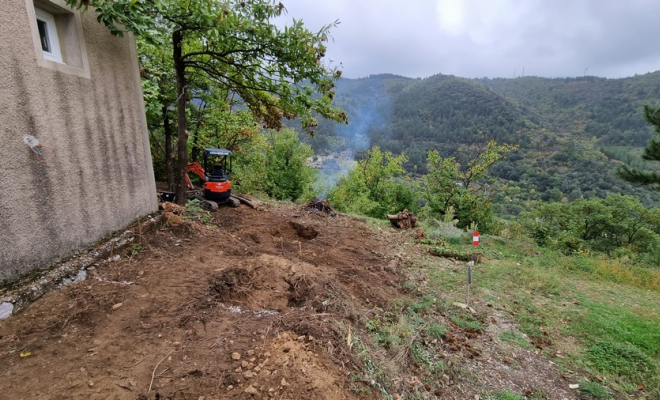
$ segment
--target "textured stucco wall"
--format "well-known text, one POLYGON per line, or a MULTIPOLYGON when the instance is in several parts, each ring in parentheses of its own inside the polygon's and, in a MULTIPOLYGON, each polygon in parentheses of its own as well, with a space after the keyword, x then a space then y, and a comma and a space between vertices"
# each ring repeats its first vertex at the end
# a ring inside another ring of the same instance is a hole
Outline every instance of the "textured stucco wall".
POLYGON ((31 0, 2 0, 0 11, 0 282, 13 280, 24 274, 49 265, 80 247, 94 242, 107 233, 121 228, 136 218, 157 210, 157 205, 135 46, 133 37, 115 38, 108 34, 105 27, 97 23, 92 9, 82 16, 82 40, 87 54, 88 72, 75 74, 58 71, 39 65, 30 24, 31 0), (52 156, 47 162, 38 161, 23 140, 23 134, 31 134, 42 141, 52 156))

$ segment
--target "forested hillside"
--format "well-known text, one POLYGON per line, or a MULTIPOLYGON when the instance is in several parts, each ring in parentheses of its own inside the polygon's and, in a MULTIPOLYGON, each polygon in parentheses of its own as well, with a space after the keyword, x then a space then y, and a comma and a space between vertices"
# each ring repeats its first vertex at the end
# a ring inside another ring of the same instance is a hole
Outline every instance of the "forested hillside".
POLYGON ((660 196, 650 190, 633 186, 615 177, 612 171, 621 163, 647 168, 654 167, 639 158, 639 150, 653 134, 642 117, 642 105, 660 102, 660 72, 623 79, 608 79, 592 77, 552 79, 533 77, 510 79, 480 79, 474 80, 439 74, 425 79, 412 79, 391 75, 377 75, 355 80, 345 79, 338 84, 336 101, 349 115, 350 125, 333 127, 331 123, 321 122, 311 143, 317 153, 329 152, 345 146, 361 151, 373 144, 395 153, 404 153, 409 157, 405 167, 409 172, 426 173, 426 152, 434 149, 447 156, 465 157, 465 148, 493 139, 499 143, 518 144, 520 148, 490 172, 498 179, 496 201, 504 214, 518 214, 529 200, 558 201, 597 197, 604 198, 610 193, 632 194, 648 205, 657 204, 660 196))

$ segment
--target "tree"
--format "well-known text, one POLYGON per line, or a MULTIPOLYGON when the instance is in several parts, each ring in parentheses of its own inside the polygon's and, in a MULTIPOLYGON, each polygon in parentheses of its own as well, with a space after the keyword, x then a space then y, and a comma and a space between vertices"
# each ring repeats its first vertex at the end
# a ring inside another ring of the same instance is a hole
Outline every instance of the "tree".
MULTIPOLYGON (((152 42, 138 37, 137 45, 140 52, 140 71, 142 79, 142 87, 145 103, 146 118, 151 137, 152 149, 155 147, 163 153, 163 161, 168 189, 172 190, 174 186, 173 123, 172 119, 174 114, 169 107, 176 102, 176 87, 174 83, 174 73, 171 57, 164 50, 162 46, 156 45, 152 42), (159 139, 156 134, 162 132, 159 139)), ((158 173, 157 164, 155 162, 154 169, 158 173)))
POLYGON ((481 229, 485 231, 491 228, 492 216, 492 211, 489 199, 481 194, 485 186, 474 184, 487 178, 489 168, 502 159, 509 152, 517 148, 517 146, 509 145, 498 145, 492 140, 484 145, 469 146, 459 152, 462 162, 457 161, 455 157, 443 158, 436 150, 428 151, 428 173, 424 176, 428 201, 427 207, 431 212, 444 215, 452 206, 459 220, 459 227, 466 227, 475 222, 479 224, 481 229))
POLYGON ((334 81, 340 78, 341 72, 322 63, 326 50, 325 43, 329 37, 329 29, 338 23, 327 25, 315 33, 306 29, 301 20, 294 20, 291 26, 281 29, 270 21, 285 12, 284 4, 271 0, 66 0, 68 4, 80 7, 87 3, 95 8, 98 20, 106 25, 112 34, 122 36, 124 29, 157 43, 170 45, 177 87, 178 161, 176 194, 178 203, 185 203, 185 177, 188 158, 188 134, 186 122, 186 106, 189 99, 188 74, 193 71, 226 88, 227 92, 236 93, 264 127, 278 129, 282 128, 282 118, 298 118, 307 132, 312 133, 317 122, 313 114, 338 121, 348 122, 346 114, 332 105, 334 94, 334 81))
POLYGON ((418 201, 413 184, 405 179, 397 179, 397 176, 405 173, 403 166, 408 158, 403 154, 396 156, 390 152, 383 152, 378 146, 374 146, 359 156, 358 160, 345 177, 341 178, 328 196, 333 205, 340 211, 357 213, 375 218, 384 219, 388 213, 396 213, 406 208, 414 212, 418 206, 418 201))
POLYGON ((310 190, 315 176, 315 170, 306 165, 306 159, 314 154, 309 145, 300 143, 298 136, 294 130, 286 129, 279 133, 271 135, 266 152, 266 191, 268 195, 279 200, 289 200, 294 201, 301 197, 310 190))
MULTIPOLYGON (((651 186, 657 190, 660 190, 660 173, 658 172, 641 170, 636 168, 632 168, 626 165, 621 165, 616 172, 619 177, 629 182, 637 184, 651 186)), ((646 160, 660 162, 660 136, 656 136, 650 140, 644 150, 642 158, 646 160)), ((647 122, 651 124, 658 135, 660 135, 660 107, 653 107, 646 105, 644 108, 644 116, 647 122)))

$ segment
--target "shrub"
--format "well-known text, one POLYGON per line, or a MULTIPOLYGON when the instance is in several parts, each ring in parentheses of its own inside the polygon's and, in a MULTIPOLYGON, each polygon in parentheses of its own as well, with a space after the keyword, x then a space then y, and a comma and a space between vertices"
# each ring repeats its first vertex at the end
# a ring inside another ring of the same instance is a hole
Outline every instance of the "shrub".
POLYGON ((315 170, 306 165, 306 159, 312 156, 313 152, 308 144, 300 144, 298 136, 293 130, 284 130, 278 133, 272 133, 269 142, 266 152, 266 182, 265 189, 268 195, 279 200, 289 200, 294 201, 302 197, 311 190, 311 186, 314 180, 315 170))

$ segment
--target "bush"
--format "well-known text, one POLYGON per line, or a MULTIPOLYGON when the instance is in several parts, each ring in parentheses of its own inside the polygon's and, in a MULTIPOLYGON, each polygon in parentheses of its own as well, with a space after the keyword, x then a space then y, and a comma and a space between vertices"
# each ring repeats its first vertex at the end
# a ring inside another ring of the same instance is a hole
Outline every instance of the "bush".
POLYGON ((459 221, 454 218, 454 211, 453 207, 449 207, 442 220, 434 219, 430 219, 428 223, 428 227, 426 230, 428 239, 443 240, 449 244, 460 245, 465 237, 466 232, 455 225, 459 221))
POLYGON ((265 190, 268 195, 279 200, 288 200, 295 201, 311 191, 311 186, 314 180, 315 170, 306 165, 306 159, 312 156, 313 152, 308 144, 300 144, 298 136, 293 130, 284 130, 278 133, 272 133, 266 151, 266 181, 265 190))
POLYGON ((381 151, 377 146, 367 151, 351 170, 346 177, 342 178, 329 194, 328 199, 338 211, 354 213, 376 218, 385 219, 387 214, 393 214, 406 209, 415 213, 419 208, 418 189, 412 181, 395 177, 403 172, 402 166, 406 159, 405 155, 395 156, 391 153, 381 151))

